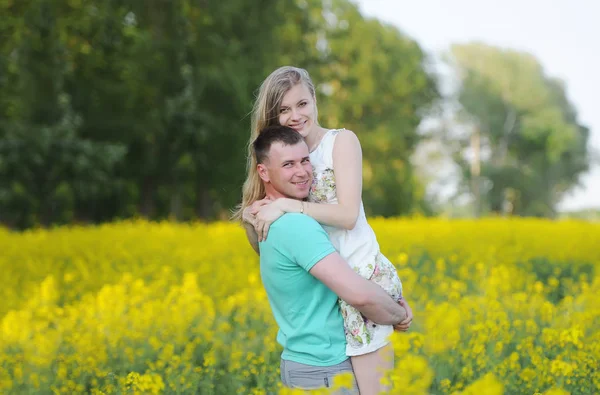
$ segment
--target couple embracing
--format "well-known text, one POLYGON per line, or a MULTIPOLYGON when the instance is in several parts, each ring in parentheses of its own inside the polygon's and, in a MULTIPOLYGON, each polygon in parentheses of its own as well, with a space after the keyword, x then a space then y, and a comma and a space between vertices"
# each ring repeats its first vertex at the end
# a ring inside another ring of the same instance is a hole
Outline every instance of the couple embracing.
POLYGON ((235 216, 242 221, 251 245, 260 256, 261 277, 279 330, 277 340, 283 347, 281 358, 281 378, 284 385, 293 388, 313 389, 333 387, 336 375, 350 372, 355 379, 353 388, 342 393, 368 395, 390 391, 381 382, 381 377, 394 366, 394 352, 389 337, 394 330, 407 331, 412 321, 412 311, 403 297, 402 284, 393 265, 380 251, 375 235, 366 218, 362 201, 362 154, 359 141, 353 132, 345 129, 327 129, 318 124, 315 89, 308 73, 303 69, 285 66, 275 70, 262 84, 254 106, 248 161, 248 175, 243 190, 243 201, 235 216))

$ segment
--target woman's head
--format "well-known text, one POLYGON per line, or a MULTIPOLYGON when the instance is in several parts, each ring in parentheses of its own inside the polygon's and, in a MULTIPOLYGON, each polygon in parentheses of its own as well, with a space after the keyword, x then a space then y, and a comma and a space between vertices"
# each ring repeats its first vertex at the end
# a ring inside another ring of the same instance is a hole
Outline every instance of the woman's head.
POLYGON ((300 68, 289 66, 284 66, 275 70, 264 80, 259 89, 258 95, 254 105, 252 120, 251 142, 255 139, 260 131, 266 127, 278 124, 287 124, 291 123, 295 120, 290 118, 291 115, 297 115, 290 110, 295 110, 296 106, 300 104, 300 100, 307 100, 305 107, 311 110, 311 114, 304 114, 304 116, 310 116, 311 123, 317 124, 317 112, 315 90, 314 85, 307 71, 300 68), (285 103, 285 107, 281 106, 285 103))
POLYGON ((252 151, 252 145, 261 131, 267 127, 280 124, 294 128, 304 137, 308 135, 315 125, 318 125, 315 89, 314 85, 307 71, 301 68, 289 66, 284 66, 275 70, 264 80, 259 89, 252 113, 251 135, 249 140, 247 162, 247 178, 243 187, 243 196, 242 203, 234 214, 234 218, 241 219, 241 214, 244 208, 265 196, 265 190, 257 171, 257 164, 252 151))

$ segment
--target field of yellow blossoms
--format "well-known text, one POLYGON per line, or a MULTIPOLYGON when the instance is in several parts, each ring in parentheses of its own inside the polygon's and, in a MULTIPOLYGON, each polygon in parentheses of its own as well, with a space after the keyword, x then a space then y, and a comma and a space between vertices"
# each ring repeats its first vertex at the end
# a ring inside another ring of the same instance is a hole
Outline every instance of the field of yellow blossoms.
MULTIPOLYGON (((73 227, 15 233, 0 229, 0 301, 0 394, 224 394, 289 394, 279 383, 279 346, 275 341, 276 329, 260 279, 257 258, 237 225, 225 223, 191 225, 134 221, 91 227, 73 227)), ((397 394, 600 394, 600 223, 522 219, 449 220, 437 219, 372 219, 383 252, 395 263, 416 317, 410 332, 393 335, 397 366, 388 376, 397 394)))

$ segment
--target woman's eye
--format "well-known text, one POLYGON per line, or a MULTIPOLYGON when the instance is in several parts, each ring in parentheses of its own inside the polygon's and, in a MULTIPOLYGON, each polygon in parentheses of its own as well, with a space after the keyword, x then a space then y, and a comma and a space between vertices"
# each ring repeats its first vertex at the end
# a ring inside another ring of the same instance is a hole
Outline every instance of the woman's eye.
POLYGON ((286 113, 288 110, 288 108, 282 108, 280 111, 281 114, 286 113))
POLYGON ((306 102, 301 102, 299 106, 302 107, 303 107, 308 103, 306 102))

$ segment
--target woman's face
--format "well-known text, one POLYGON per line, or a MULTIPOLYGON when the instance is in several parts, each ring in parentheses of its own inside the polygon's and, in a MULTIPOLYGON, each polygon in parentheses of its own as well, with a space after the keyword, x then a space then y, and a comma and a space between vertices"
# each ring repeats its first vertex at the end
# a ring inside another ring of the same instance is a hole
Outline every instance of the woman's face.
POLYGON ((308 136, 316 123, 316 108, 315 101, 308 88, 302 83, 298 83, 287 92, 284 96, 279 109, 279 121, 281 125, 290 127, 296 130, 304 139, 308 136))

